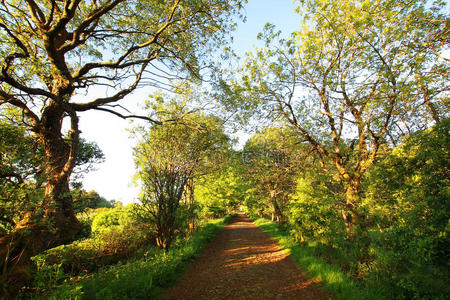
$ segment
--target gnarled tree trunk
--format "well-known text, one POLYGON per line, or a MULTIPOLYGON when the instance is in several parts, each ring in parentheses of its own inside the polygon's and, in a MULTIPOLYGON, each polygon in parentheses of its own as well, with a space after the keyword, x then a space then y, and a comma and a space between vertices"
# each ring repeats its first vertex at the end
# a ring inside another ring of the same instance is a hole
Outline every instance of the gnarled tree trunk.
POLYGON ((72 129, 68 138, 64 139, 61 135, 62 120, 64 116, 65 112, 60 105, 48 106, 42 119, 43 127, 40 133, 40 138, 44 148, 46 159, 46 163, 45 167, 47 178, 45 193, 44 219, 49 220, 51 225, 55 226, 55 233, 53 237, 56 243, 64 242, 72 238, 80 229, 80 225, 74 214, 72 198, 70 192, 69 183, 71 174, 75 165, 79 142, 78 119, 74 113, 71 117, 72 129))

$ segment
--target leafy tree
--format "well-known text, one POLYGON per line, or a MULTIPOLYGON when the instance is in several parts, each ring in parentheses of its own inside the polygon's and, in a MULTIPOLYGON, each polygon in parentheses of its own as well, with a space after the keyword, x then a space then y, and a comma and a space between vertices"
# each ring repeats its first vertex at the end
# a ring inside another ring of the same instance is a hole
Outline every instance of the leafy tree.
POLYGON ((80 225, 74 214, 72 199, 69 192, 69 179, 75 166, 79 145, 78 113, 90 110, 106 111, 123 118, 134 117, 122 113, 114 103, 122 99, 142 84, 167 87, 171 79, 178 79, 201 75, 204 59, 218 45, 224 42, 225 34, 232 26, 232 16, 240 9, 241 1, 205 0, 174 0, 168 1, 142 0, 109 0, 95 1, 73 0, 61 1, 7 0, 0 3, 0 38, 2 45, 0 52, 1 62, 0 81, 0 105, 13 106, 21 110, 24 123, 42 146, 45 156, 44 172, 45 176, 45 201, 42 214, 24 219, 16 226, 18 234, 13 241, 12 235, 1 240, 0 261, 4 262, 7 253, 21 254, 21 260, 25 261, 35 252, 68 239, 79 230, 80 225), (98 97, 88 91, 102 86, 107 88, 105 94, 98 97), (68 119, 69 128, 68 139, 62 133, 63 119, 68 119), (32 231, 26 244, 18 238, 24 230, 32 231), (42 218, 52 226, 53 231, 43 227, 42 218), (24 252, 21 245, 28 245, 24 252))
POLYGON ((42 197, 42 187, 41 170, 39 169, 40 157, 39 148, 31 137, 27 136, 24 129, 11 124, 0 121, 0 224, 1 232, 0 236, 10 232, 15 226, 18 218, 22 216, 24 212, 32 210, 32 206, 42 197))
POLYGON ((295 186, 296 175, 304 163, 308 154, 307 148, 296 138, 295 133, 288 127, 269 127, 251 137, 247 142, 243 150, 243 162, 246 174, 252 178, 258 190, 267 201, 266 205, 272 208, 272 219, 275 214, 279 223, 285 222, 285 211, 291 195, 295 186))
POLYGON ((319 167, 313 165, 299 173, 296 179, 295 190, 293 191, 287 210, 287 218, 290 232, 295 238, 303 243, 309 240, 326 244, 332 243, 335 248, 340 242, 342 245, 342 235, 345 231, 345 226, 340 213, 340 203, 342 202, 344 194, 341 187, 334 182, 332 178, 321 172, 319 167))
POLYGON ((158 110, 161 121, 169 116, 174 121, 163 125, 155 125, 147 130, 143 128, 137 129, 143 135, 142 140, 135 149, 135 160, 138 171, 137 175, 143 185, 142 204, 138 209, 138 214, 141 219, 156 226, 157 242, 158 246, 167 250, 170 246, 180 228, 186 220, 180 219, 181 207, 181 199, 186 198, 188 212, 192 210, 194 190, 192 180, 215 166, 218 155, 229 146, 229 138, 223 133, 220 120, 214 117, 196 113, 186 114, 184 107, 175 104, 168 110, 158 110))
POLYGON ((96 191, 92 190, 88 192, 80 188, 76 188, 71 191, 74 201, 75 211, 82 211, 89 208, 93 209, 100 208, 113 208, 114 206, 112 202, 107 200, 103 197, 99 195, 96 191))
POLYGON ((445 4, 441 2, 414 1, 410 2, 376 0, 370 1, 331 1, 314 0, 304 1, 298 11, 306 18, 300 31, 294 33, 290 39, 282 39, 273 26, 268 25, 259 37, 266 42, 266 46, 247 58, 244 76, 230 85, 223 83, 226 96, 223 101, 226 105, 235 105, 254 114, 258 112, 265 115, 270 111, 274 119, 283 118, 295 128, 300 136, 312 146, 325 172, 332 174, 337 171, 339 175, 334 179, 346 189, 345 204, 342 208, 348 231, 352 233, 363 225, 365 216, 360 206, 363 174, 373 165, 387 141, 397 143, 399 136, 427 126, 433 120, 438 121, 448 114, 448 79, 448 60, 440 57, 446 48, 445 40, 448 35, 448 23, 443 11, 445 4))

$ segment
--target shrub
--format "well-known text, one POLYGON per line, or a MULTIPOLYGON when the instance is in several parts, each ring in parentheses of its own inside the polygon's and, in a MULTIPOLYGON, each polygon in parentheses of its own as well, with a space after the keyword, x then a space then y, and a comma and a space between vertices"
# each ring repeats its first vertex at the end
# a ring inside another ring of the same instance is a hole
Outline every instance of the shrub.
POLYGON ((304 241, 307 239, 320 240, 324 242, 342 235, 340 233, 345 232, 345 226, 342 217, 339 213, 339 204, 343 202, 338 193, 332 194, 329 188, 331 184, 325 176, 304 172, 298 180, 295 192, 289 205, 288 214, 288 222, 291 234, 299 241, 304 241))
POLYGON ((37 273, 46 268, 53 268, 54 265, 59 265, 66 275, 71 276, 93 272, 100 268, 134 256, 140 248, 154 245, 154 235, 151 231, 151 227, 141 225, 133 221, 133 216, 131 212, 132 207, 122 208, 107 209, 91 217, 94 234, 89 238, 50 249, 32 258, 35 263, 37 273))
POLYGON ((450 225, 450 198, 449 172, 450 160, 449 146, 450 118, 427 130, 413 134, 400 146, 394 149, 391 154, 378 164, 368 177, 366 206, 372 217, 372 222, 380 227, 377 234, 372 234, 372 242, 376 256, 375 266, 372 276, 382 280, 386 284, 392 285, 395 298, 423 298, 444 299, 450 292, 448 284, 449 278, 448 254, 450 225))
POLYGON ((105 210, 95 215, 92 219, 92 230, 93 234, 100 233, 105 230, 108 230, 114 227, 121 226, 123 227, 132 224, 134 221, 132 212, 134 205, 132 204, 125 207, 119 207, 105 210))

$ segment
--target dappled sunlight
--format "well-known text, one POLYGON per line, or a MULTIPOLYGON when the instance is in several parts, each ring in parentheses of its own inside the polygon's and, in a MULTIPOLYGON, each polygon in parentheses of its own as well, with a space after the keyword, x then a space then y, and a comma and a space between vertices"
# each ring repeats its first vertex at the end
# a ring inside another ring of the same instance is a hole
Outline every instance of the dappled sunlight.
POLYGON ((189 269, 183 280, 168 293, 167 299, 180 299, 180 294, 185 299, 329 299, 330 295, 316 286, 317 280, 309 280, 298 270, 290 256, 289 251, 282 248, 270 237, 243 215, 238 215, 222 230, 211 244, 203 251, 202 255, 189 269), (197 284, 192 286, 194 280, 197 284))
POLYGON ((283 254, 282 251, 277 251, 275 252, 270 252, 255 254, 250 253, 246 256, 239 259, 231 259, 229 264, 226 264, 225 267, 231 269, 232 272, 234 269, 238 271, 242 271, 242 268, 251 267, 252 265, 256 265, 275 264, 280 262, 286 259, 288 255, 283 254))
POLYGON ((288 293, 292 293, 299 290, 306 289, 320 282, 320 280, 316 279, 312 279, 310 280, 298 282, 289 286, 282 288, 282 291, 288 293))

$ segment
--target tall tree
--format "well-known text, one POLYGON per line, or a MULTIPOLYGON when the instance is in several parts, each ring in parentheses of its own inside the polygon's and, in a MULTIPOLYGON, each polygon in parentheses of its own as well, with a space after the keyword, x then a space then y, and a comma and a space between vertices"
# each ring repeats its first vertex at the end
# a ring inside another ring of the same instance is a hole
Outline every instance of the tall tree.
MULTIPOLYGON (((398 136, 428 125, 448 114, 448 59, 440 58, 447 47, 449 33, 448 22, 443 12, 445 4, 441 2, 413 1, 408 2, 379 0, 365 1, 332 1, 313 0, 303 1, 298 11, 306 18, 300 31, 294 33, 290 39, 282 39, 273 26, 268 25, 259 37, 266 42, 266 46, 247 58, 245 75, 235 83, 235 96, 225 98, 224 103, 243 106, 266 114, 269 110, 275 119, 281 117, 288 121, 314 149, 324 171, 330 172, 332 167, 340 175, 335 178, 346 190, 346 200, 342 213, 350 232, 363 222, 365 216, 359 209, 362 176, 374 162, 383 143, 389 140, 396 143, 398 136)), ((225 90, 230 87, 224 84, 225 90)))
POLYGON ((185 197, 188 211, 194 203, 194 179, 211 171, 221 161, 222 153, 230 147, 229 139, 223 132, 222 123, 218 118, 198 113, 186 113, 185 107, 174 104, 168 108, 157 111, 158 118, 164 125, 154 125, 150 129, 140 128, 136 130, 142 135, 142 139, 134 150, 136 166, 138 170, 137 177, 143 185, 141 201, 142 205, 137 208, 138 216, 144 221, 155 225, 157 236, 157 245, 162 248, 168 249, 181 226, 192 220, 179 220, 181 200, 185 197), (167 118, 173 121, 166 123, 167 118))
POLYGON ((290 127, 268 127, 262 131, 253 135, 246 143, 242 152, 244 169, 246 174, 253 179, 261 196, 267 201, 266 206, 271 208, 272 218, 276 216, 278 222, 282 224, 285 220, 285 210, 296 185, 296 175, 306 161, 310 151, 295 134, 295 133, 290 127))
POLYGON ((123 118, 134 117, 121 113, 116 103, 128 95, 141 84, 166 87, 170 79, 181 79, 192 75, 198 76, 205 65, 202 58, 208 57, 208 53, 224 41, 225 34, 232 26, 232 16, 239 11, 242 0, 173 0, 167 1, 145 0, 71 0, 21 1, 7 0, 0 3, 0 39, 2 43, 0 50, 1 63, 0 72, 0 105, 15 106, 22 111, 24 122, 42 145, 45 153, 45 203, 42 215, 29 217, 18 223, 14 235, 0 239, 0 262, 5 262, 5 256, 23 260, 42 248, 69 240, 80 227, 74 214, 72 200, 69 191, 69 179, 75 165, 79 144, 78 114, 90 110, 106 111, 123 118), (107 88, 103 97, 92 97, 88 92, 102 86, 107 88), (64 119, 68 119, 69 137, 65 138, 62 132, 64 119), (26 242, 20 237, 25 229, 33 231, 26 242), (40 219, 45 220, 53 229, 49 229, 40 219))

